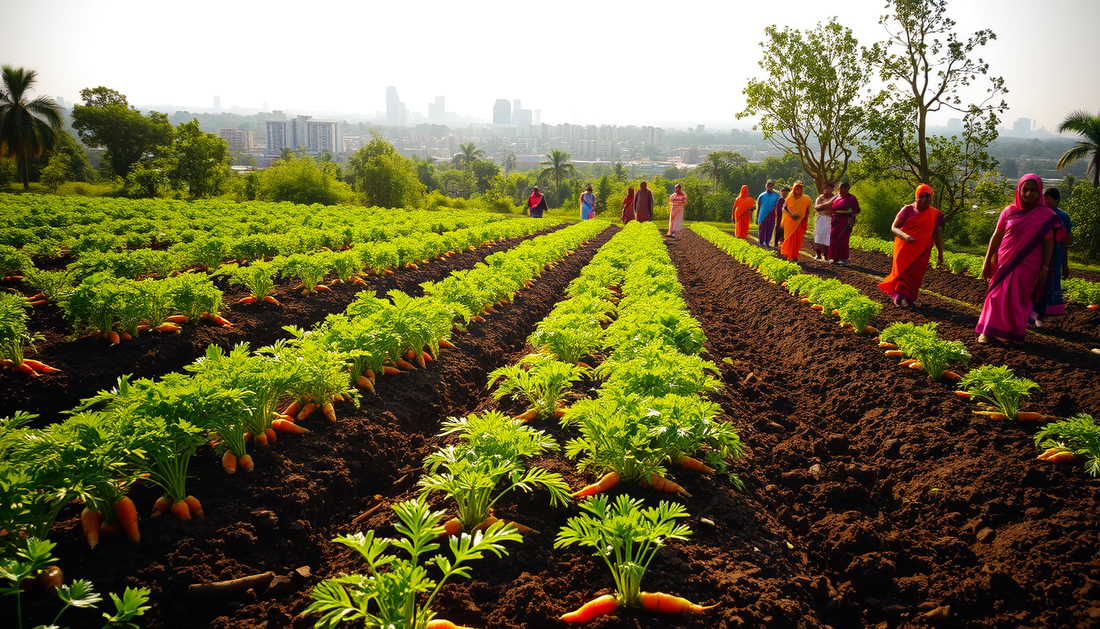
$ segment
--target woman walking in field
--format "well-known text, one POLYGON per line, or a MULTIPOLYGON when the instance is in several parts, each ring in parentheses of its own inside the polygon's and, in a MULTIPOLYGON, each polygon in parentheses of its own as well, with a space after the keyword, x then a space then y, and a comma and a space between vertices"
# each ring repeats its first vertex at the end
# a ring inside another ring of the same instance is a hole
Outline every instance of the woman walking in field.
POLYGON ((547 204, 544 196, 538 186, 535 186, 528 200, 529 210, 529 216, 535 218, 542 218, 544 213, 547 209, 547 204))
POLYGON ((791 261, 797 261, 807 227, 807 220, 812 201, 803 193, 804 187, 800 181, 794 184, 790 194, 785 201, 782 218, 784 234, 784 239, 781 251, 781 255, 791 261))
POLYGON ((824 182, 822 194, 817 197, 814 204, 816 215, 815 222, 814 243, 813 248, 816 260, 822 260, 827 258, 830 241, 829 237, 831 226, 832 204, 835 197, 833 190, 834 186, 831 182, 824 182))
POLYGON ((681 184, 676 184, 673 193, 669 198, 670 207, 669 218, 669 224, 667 236, 673 237, 681 230, 687 199, 686 195, 682 190, 681 184))
POLYGON ((755 208, 755 201, 749 194, 748 185, 743 185, 737 198, 734 203, 732 219, 735 223, 736 227, 735 235, 739 238, 747 238, 749 230, 752 213, 755 208))
POLYGON ((625 225, 635 219, 634 210, 634 190, 632 186, 628 186, 626 190, 626 195, 623 202, 621 218, 623 225, 625 225))
POLYGON ((580 198, 581 204, 580 212, 582 220, 587 220, 594 217, 596 203, 596 199, 591 184, 588 184, 580 198))
POLYGON ((1043 203, 1042 181, 1036 174, 1027 174, 1019 180, 1014 202, 1001 213, 994 233, 989 243, 981 277, 989 281, 988 291, 976 329, 979 343, 987 343, 993 338, 1015 343, 1022 343, 1025 337, 1029 314, 1044 290, 1055 242, 1063 239, 1065 231, 1058 215, 1043 203))
POLYGON ((942 228, 945 216, 936 208, 932 207, 933 189, 925 183, 917 187, 915 203, 907 205, 898 213, 891 228, 895 235, 892 271, 878 287, 893 299, 895 304, 905 307, 919 306, 919 291, 928 266, 933 245, 937 248, 939 265, 943 265, 943 241, 942 228))
POLYGON ((832 205, 833 212, 830 223, 830 229, 828 257, 831 263, 847 265, 850 254, 849 244, 850 236, 860 209, 858 199, 849 192, 850 185, 846 182, 840 182, 839 187, 839 192, 832 205))

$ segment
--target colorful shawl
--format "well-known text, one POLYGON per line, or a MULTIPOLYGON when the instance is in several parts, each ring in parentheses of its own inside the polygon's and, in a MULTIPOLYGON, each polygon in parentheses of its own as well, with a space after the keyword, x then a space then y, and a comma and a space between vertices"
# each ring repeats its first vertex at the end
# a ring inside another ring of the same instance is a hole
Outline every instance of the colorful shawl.
MULTIPOLYGON (((917 211, 915 204, 904 207, 901 213, 913 214, 903 223, 901 229, 914 240, 911 244, 900 237, 894 239, 892 272, 877 286, 892 297, 896 298, 900 296, 913 301, 918 299, 920 286, 927 269, 934 240, 934 235, 942 213, 936 208, 930 206, 922 211, 917 211)), ((916 191, 916 198, 923 192, 933 195, 933 189, 926 184, 921 184, 916 191)))
POLYGON ((751 221, 751 215, 752 211, 755 207, 755 201, 749 194, 748 185, 743 185, 737 198, 734 204, 733 218, 736 224, 736 236, 740 238, 747 238, 751 221))

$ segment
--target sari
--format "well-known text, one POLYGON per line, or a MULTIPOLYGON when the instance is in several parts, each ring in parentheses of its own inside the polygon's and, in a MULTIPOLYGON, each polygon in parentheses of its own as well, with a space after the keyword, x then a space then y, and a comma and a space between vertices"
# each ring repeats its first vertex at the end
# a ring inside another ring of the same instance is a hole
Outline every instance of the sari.
POLYGON ((654 202, 652 191, 645 186, 645 182, 642 182, 642 186, 636 191, 634 199, 634 213, 635 219, 639 222, 648 222, 652 220, 652 213, 654 202))
POLYGON ((766 246, 770 244, 775 229, 777 217, 776 207, 780 198, 780 194, 774 192, 765 192, 760 195, 757 200, 758 214, 757 218, 759 226, 758 229, 758 239, 760 244, 766 246))
POLYGON ((686 194, 682 192, 674 192, 669 198, 670 207, 669 220, 668 235, 673 235, 681 229, 684 215, 684 211, 687 201, 686 194))
POLYGON ((596 199, 594 194, 590 192, 586 192, 581 195, 581 214, 580 218, 583 220, 587 220, 594 217, 594 210, 596 202, 596 199))
POLYGON ((529 216, 535 218, 542 218, 543 212, 548 208, 545 200, 545 196, 537 192, 533 192, 528 200, 529 212, 529 216))
POLYGON ((784 238, 781 250, 782 256, 791 261, 798 261, 804 237, 807 230, 807 221, 809 210, 812 204, 810 198, 802 193, 803 187, 801 183, 796 183, 790 195, 786 197, 782 218, 782 225, 784 233, 784 238), (797 219, 792 218, 791 214, 798 215, 797 219))
MULTIPOLYGON (((936 208, 930 206, 923 211, 917 210, 915 203, 905 206, 899 213, 896 219, 903 219, 901 230, 913 238, 915 242, 909 243, 899 236, 894 237, 893 260, 891 273, 877 286, 895 300, 902 298, 913 302, 918 301, 920 287, 927 270, 933 245, 936 228, 943 224, 943 214, 936 208)), ((923 191, 932 194, 931 187, 923 184, 915 191, 918 197, 923 191)))
POLYGON ((858 200, 850 191, 847 195, 838 194, 833 203, 834 213, 831 218, 830 225, 828 259, 838 261, 846 261, 850 255, 849 243, 852 229, 855 223, 855 218, 860 210, 858 200))
POLYGON ((755 208, 755 200, 749 195, 748 186, 743 185, 733 207, 733 219, 736 224, 736 230, 735 235, 739 238, 747 238, 750 226, 752 210, 755 208))
POLYGON ((1042 200, 1042 181, 1037 175, 1027 174, 1019 180, 1014 203, 1008 206, 1000 215, 996 229, 1004 234, 996 254, 993 273, 981 314, 975 329, 977 333, 1011 341, 1024 341, 1029 315, 1032 310, 1032 296, 1042 264, 1042 244, 1047 239, 1062 240, 1065 232, 1060 219, 1042 200), (1023 184, 1030 179, 1039 184, 1039 200, 1037 205, 1029 210, 1022 209, 1021 194, 1023 184))
MULTIPOLYGON (((1062 276, 1063 268, 1068 268, 1066 248, 1063 241, 1055 241, 1050 264, 1050 270, 1045 291, 1043 296, 1033 309, 1037 318, 1042 319, 1048 316, 1061 316, 1065 314, 1065 307, 1062 288, 1062 276)), ((1055 207, 1054 211, 1058 215, 1067 236, 1072 233, 1072 220, 1069 215, 1055 207)))
POLYGON ((625 225, 635 219, 634 212, 634 194, 631 190, 624 199, 622 207, 622 213, 621 218, 623 225, 625 225))

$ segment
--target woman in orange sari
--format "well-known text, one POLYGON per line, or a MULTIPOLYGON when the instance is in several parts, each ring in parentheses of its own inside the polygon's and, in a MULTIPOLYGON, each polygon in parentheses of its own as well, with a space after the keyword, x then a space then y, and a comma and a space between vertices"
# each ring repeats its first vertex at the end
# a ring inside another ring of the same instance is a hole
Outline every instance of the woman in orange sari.
POLYGON ((807 227, 807 218, 812 204, 810 198, 803 193, 804 187, 801 182, 796 182, 793 187, 791 193, 786 199, 783 207, 782 222, 784 233, 784 238, 781 250, 782 256, 791 261, 797 261, 807 227))
POLYGON ((914 204, 906 205, 897 215, 892 227, 895 236, 892 271, 879 286, 896 304, 904 307, 919 306, 919 290, 928 267, 933 243, 938 250, 938 263, 943 264, 943 241, 942 228, 945 216, 936 208, 932 207, 933 190, 928 184, 922 184, 916 188, 916 199, 914 204))
POLYGON ((747 238, 749 231, 752 213, 755 208, 755 201, 749 194, 748 185, 743 185, 733 207, 733 220, 736 224, 736 230, 735 235, 739 238, 747 238))

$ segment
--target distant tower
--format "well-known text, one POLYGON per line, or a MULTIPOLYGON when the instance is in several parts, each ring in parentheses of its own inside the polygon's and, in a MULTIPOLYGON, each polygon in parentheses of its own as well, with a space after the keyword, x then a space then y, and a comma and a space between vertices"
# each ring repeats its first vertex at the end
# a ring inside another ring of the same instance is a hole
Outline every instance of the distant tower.
POLYGON ((396 87, 391 86, 387 88, 387 102, 386 121, 387 125, 396 126, 405 126, 407 117, 405 105, 400 100, 397 93, 396 87))
POLYGON ((507 99, 498 99, 495 103, 493 111, 493 123, 505 125, 511 124, 511 105, 507 99))
POLYGON ((215 112, 221 112, 222 110, 220 96, 213 96, 213 105, 215 112))
POLYGON ((444 124, 446 119, 445 100, 445 96, 437 96, 434 103, 428 103, 428 113, 429 122, 433 124, 444 124))

